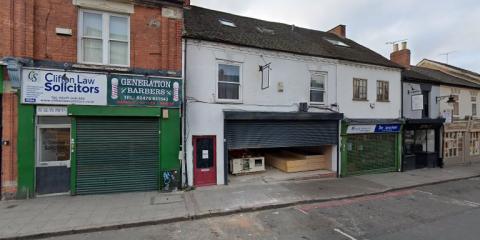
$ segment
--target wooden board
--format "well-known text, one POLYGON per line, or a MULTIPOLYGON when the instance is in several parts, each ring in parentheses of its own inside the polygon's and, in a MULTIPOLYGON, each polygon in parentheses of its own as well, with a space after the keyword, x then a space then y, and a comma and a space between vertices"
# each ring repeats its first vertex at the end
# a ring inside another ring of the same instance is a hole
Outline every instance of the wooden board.
POLYGON ((298 153, 294 153, 286 151, 282 151, 277 153, 271 153, 266 155, 266 159, 268 164, 282 171, 287 172, 297 172, 317 170, 325 169, 329 170, 330 166, 324 155, 303 155, 298 153))

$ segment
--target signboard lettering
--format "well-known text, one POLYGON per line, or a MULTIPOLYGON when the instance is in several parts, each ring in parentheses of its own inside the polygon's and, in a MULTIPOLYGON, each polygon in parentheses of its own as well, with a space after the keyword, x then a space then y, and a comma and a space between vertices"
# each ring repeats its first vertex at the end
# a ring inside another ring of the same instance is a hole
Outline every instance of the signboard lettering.
POLYGON ((43 70, 38 70, 24 69, 23 74, 21 93, 21 102, 25 104, 44 104, 67 105, 106 105, 107 85, 106 75, 102 74, 81 73, 77 72, 70 72, 43 70))
POLYGON ((181 81, 178 79, 169 78, 151 77, 147 78, 143 76, 119 75, 111 75, 109 78, 109 84, 108 105, 152 106, 179 107, 181 100, 181 81))

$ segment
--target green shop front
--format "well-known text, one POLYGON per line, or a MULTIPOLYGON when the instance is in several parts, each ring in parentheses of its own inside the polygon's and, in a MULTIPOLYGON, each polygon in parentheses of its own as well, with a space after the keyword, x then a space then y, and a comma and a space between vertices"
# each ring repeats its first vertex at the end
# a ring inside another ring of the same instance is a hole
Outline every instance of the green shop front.
POLYGON ((23 69, 19 111, 18 156, 18 188, 17 193, 19 198, 48 194, 67 194, 78 195, 141 191, 168 191, 176 189, 180 182, 180 164, 179 155, 181 140, 180 117, 181 79, 151 76, 111 74, 40 69, 23 69))
POLYGON ((340 170, 340 175, 345 176, 360 175, 364 174, 390 172, 395 171, 400 171, 402 151, 402 137, 401 133, 403 125, 402 121, 398 119, 345 119, 342 123, 341 131, 340 170))

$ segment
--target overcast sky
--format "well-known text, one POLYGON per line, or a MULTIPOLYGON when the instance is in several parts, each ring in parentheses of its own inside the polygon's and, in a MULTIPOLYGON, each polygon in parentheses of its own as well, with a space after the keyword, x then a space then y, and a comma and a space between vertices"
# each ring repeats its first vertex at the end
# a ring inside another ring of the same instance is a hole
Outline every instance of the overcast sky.
POLYGON ((326 31, 339 24, 347 24, 347 37, 389 58, 392 47, 385 42, 408 39, 408 45, 412 52, 412 66, 424 58, 445 62, 446 58, 443 54, 449 52, 449 64, 475 71, 480 73, 480 0, 402 0, 396 1, 374 0, 191 0, 192 4, 208 8, 271 21, 293 24, 303 27, 326 31))

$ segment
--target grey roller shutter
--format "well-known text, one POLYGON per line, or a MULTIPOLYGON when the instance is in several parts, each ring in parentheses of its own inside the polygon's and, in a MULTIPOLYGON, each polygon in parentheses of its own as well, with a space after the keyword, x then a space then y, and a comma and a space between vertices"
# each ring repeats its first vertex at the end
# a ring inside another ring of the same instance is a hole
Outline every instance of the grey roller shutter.
POLYGON ((155 118, 113 118, 109 117, 95 118, 83 118, 77 118, 77 138, 76 151, 77 173, 76 179, 77 194, 87 194, 159 190, 159 185, 158 177, 159 171, 159 119, 155 118))
POLYGON ((225 123, 225 138, 227 142, 228 149, 261 148, 296 147, 316 146, 323 145, 336 145, 338 141, 338 121, 316 120, 285 120, 281 121, 277 120, 227 120, 225 123))

